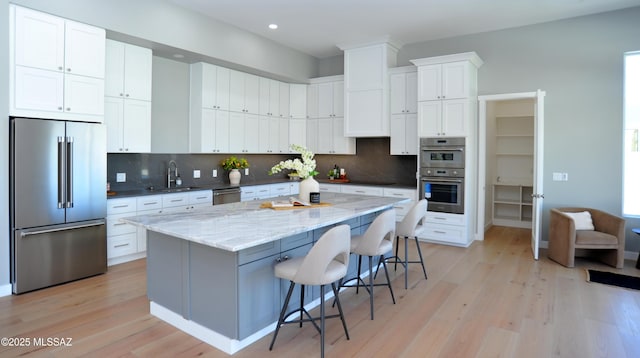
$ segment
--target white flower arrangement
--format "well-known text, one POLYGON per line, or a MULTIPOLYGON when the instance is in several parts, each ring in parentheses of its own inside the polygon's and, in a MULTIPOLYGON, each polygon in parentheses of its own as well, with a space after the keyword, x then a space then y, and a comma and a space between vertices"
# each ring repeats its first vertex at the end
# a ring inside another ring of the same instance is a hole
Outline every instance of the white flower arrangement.
POLYGON ((298 158, 282 161, 278 164, 274 165, 269 171, 269 175, 277 173, 285 169, 291 170, 295 170, 301 179, 305 179, 317 175, 316 166, 316 162, 314 158, 314 154, 305 147, 297 144, 291 144, 290 148, 294 151, 301 153, 302 159, 298 158))

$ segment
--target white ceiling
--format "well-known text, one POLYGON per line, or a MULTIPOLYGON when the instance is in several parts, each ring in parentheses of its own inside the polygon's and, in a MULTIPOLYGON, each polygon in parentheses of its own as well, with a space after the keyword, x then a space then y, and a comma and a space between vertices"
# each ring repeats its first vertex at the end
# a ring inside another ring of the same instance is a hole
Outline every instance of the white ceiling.
POLYGON ((212 18, 251 32, 318 58, 324 58, 340 54, 336 44, 351 44, 376 40, 387 37, 399 45, 521 26, 621 9, 640 5, 640 0, 168 0, 176 4, 202 13, 212 18), (268 30, 269 23, 279 24, 278 30, 268 30))

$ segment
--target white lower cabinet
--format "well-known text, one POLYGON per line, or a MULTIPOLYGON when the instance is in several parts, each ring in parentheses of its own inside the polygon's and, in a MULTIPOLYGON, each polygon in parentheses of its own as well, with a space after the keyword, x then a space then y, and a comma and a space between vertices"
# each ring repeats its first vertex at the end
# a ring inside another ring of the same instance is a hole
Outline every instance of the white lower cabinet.
POLYGON ((299 191, 299 183, 291 183, 285 182, 283 183, 269 184, 245 186, 241 187, 241 201, 260 200, 280 196, 296 195, 299 191))
POLYGON ((126 198, 109 199, 107 203, 107 254, 108 264, 111 265, 127 261, 129 260, 120 261, 118 258, 135 254, 138 252, 137 237, 137 227, 133 225, 121 222, 120 218, 136 215, 137 208, 136 197, 126 198))
POLYGON ((405 198, 411 201, 394 205, 394 209, 396 210, 396 221, 401 221, 417 200, 417 193, 416 189, 395 188, 382 187, 366 185, 346 184, 340 184, 320 183, 320 192, 333 193, 344 193, 366 195, 381 196, 399 198, 405 198))
POLYGON ((366 195, 379 196, 383 196, 383 187, 368 186, 364 186, 356 185, 348 184, 350 185, 341 185, 341 193, 353 194, 366 195))
POLYGON ((428 211, 421 228, 419 229, 418 236, 420 240, 467 247, 471 244, 468 240, 466 220, 464 214, 455 214, 435 212, 428 211))
POLYGON ((320 183, 319 188, 320 186, 320 191, 321 193, 326 192, 337 193, 341 193, 341 185, 339 184, 332 184, 320 183))
POLYGON ((383 188, 383 196, 388 197, 408 199, 410 200, 409 202, 396 204, 393 206, 396 211, 396 221, 402 221, 405 216, 409 211, 415 204, 417 199, 417 189, 387 188, 383 188))
POLYGON ((201 207, 212 205, 212 190, 199 190, 197 191, 166 194, 150 195, 135 197, 108 199, 107 204, 107 257, 109 266, 145 257, 146 253, 146 242, 147 234, 146 229, 122 222, 119 219, 126 217, 192 210, 201 207))

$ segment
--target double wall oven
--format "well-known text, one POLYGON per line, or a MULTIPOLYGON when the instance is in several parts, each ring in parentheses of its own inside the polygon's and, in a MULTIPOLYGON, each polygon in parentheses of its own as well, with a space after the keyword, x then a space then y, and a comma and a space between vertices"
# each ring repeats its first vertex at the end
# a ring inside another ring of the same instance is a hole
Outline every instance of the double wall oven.
POLYGON ((465 138, 420 138, 420 196, 428 200, 428 210, 432 211, 459 214, 464 214, 465 161, 465 138))

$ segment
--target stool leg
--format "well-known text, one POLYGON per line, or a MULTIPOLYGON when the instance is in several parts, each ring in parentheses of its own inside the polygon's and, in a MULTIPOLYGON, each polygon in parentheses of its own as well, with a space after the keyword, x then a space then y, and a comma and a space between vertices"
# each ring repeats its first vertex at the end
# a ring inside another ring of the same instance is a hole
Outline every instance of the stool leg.
POLYGON ((385 275, 387 280, 387 284, 389 288, 391 294, 392 300, 394 304, 396 303, 392 287, 390 281, 389 275, 388 273, 387 266, 384 260, 384 255, 381 255, 379 259, 383 261, 383 267, 385 271, 385 275))
POLYGON ((288 304, 294 289, 295 284, 292 280, 283 306, 279 317, 275 332, 274 333, 271 343, 268 350, 272 350, 274 344, 278 333, 281 326, 284 321, 284 316, 285 316, 288 304))
POLYGON ((302 320, 304 319, 303 315, 304 309, 303 311, 304 305, 304 297, 305 297, 304 293, 305 289, 305 285, 301 285, 300 302, 300 320, 299 327, 301 328, 303 324, 302 320))
POLYGON ((422 267, 425 278, 426 279, 428 279, 426 271, 424 264, 423 258, 420 247, 419 243, 418 238, 416 235, 414 238, 416 243, 417 249, 422 267))
MULTIPOLYGON (((370 304, 370 308, 371 320, 375 319, 374 318, 374 311, 373 307, 374 307, 373 286, 373 276, 372 272, 373 262, 373 258, 372 256, 368 256, 369 264, 369 284, 370 304)), ((386 266, 383 262, 383 266, 385 267, 385 273, 386 271, 386 266)))
POLYGON ((346 323, 342 309, 339 299, 338 292, 336 288, 335 283, 332 283, 332 287, 337 305, 342 322, 345 333, 347 340, 351 339, 350 338, 348 332, 346 323))
MULTIPOLYGON (((399 236, 396 236, 395 254, 395 258, 394 271, 397 271, 397 266, 399 259, 398 255, 399 245, 399 236)), ((406 253, 406 239, 405 241, 405 255, 406 253)), ((405 264, 405 268, 406 270, 406 266, 405 264)), ((379 270, 379 267, 378 268, 379 270)))
POLYGON ((359 288, 361 271, 361 266, 362 256, 360 255, 358 256, 357 273, 357 278, 356 283, 357 281, 356 290, 356 294, 360 293, 359 292, 359 288))
POLYGON ((407 238, 405 235, 404 240, 404 255, 405 279, 405 289, 409 288, 408 287, 408 269, 409 269, 408 265, 409 261, 408 256, 408 251, 407 238))
POLYGON ((321 357, 323 358, 324 356, 324 352, 325 330, 325 293, 324 291, 325 285, 321 285, 320 288, 320 297, 321 301, 320 304, 321 326, 321 357))

